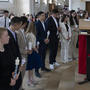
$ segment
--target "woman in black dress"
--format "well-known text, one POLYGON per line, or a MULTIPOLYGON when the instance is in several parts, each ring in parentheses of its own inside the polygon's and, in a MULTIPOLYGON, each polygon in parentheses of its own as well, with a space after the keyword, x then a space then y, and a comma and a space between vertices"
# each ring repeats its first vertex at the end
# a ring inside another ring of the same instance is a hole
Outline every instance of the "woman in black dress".
POLYGON ((7 30, 3 28, 0 28, 0 90, 12 90, 12 86, 14 86, 16 81, 15 79, 12 79, 12 73, 10 69, 12 68, 12 64, 10 62, 11 58, 10 60, 10 55, 7 53, 9 53, 8 50, 4 49, 4 45, 7 44, 8 44, 9 40, 9 38, 7 30))

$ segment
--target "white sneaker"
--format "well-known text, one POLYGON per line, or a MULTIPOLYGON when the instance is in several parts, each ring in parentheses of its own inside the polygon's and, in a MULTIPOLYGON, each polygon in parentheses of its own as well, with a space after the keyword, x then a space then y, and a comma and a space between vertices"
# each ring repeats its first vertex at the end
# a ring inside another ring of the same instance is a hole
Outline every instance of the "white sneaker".
POLYGON ((72 58, 68 59, 69 62, 73 61, 72 60, 72 58))
POLYGON ((27 85, 33 87, 35 86, 31 81, 27 81, 27 85))
POLYGON ((64 64, 67 64, 69 62, 67 61, 63 61, 64 64))
POLYGON ((56 62, 53 64, 57 67, 61 65, 60 64, 56 62))
POLYGON ((50 64, 50 69, 53 70, 54 70, 54 65, 52 64, 50 64))

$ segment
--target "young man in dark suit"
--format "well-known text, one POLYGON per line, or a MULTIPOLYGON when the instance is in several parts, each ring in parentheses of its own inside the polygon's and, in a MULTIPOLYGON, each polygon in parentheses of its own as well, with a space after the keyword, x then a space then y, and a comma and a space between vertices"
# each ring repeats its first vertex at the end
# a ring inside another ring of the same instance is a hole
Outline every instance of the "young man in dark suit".
POLYGON ((44 22, 45 20, 45 13, 41 11, 38 13, 38 19, 39 19, 36 23, 36 30, 37 34, 36 37, 38 42, 40 43, 39 48, 39 53, 41 57, 42 61, 43 64, 41 69, 43 70, 41 71, 50 71, 50 70, 46 68, 45 64, 45 60, 46 54, 47 44, 49 43, 49 39, 47 39, 47 32, 46 27, 44 22))
POLYGON ((60 27, 59 29, 59 24, 57 20, 58 11, 59 10, 56 9, 52 10, 52 14, 46 21, 47 30, 51 31, 50 32, 50 37, 49 35, 50 43, 49 41, 50 54, 49 58, 50 68, 52 70, 54 70, 54 66, 58 66, 61 65, 57 63, 56 60, 57 53, 58 49, 59 35, 60 27))
MULTIPOLYGON (((21 63, 21 55, 19 49, 18 43, 17 36, 15 32, 15 31, 20 29, 22 22, 21 23, 21 18, 17 17, 15 17, 11 20, 11 24, 9 28, 8 29, 8 33, 10 38, 9 43, 9 44, 4 47, 8 49, 10 53, 8 53, 8 55, 11 54, 11 57, 12 61, 9 61, 13 64, 12 65, 13 68, 10 69, 12 73, 13 72, 15 71, 15 61, 17 58, 18 56, 20 60, 21 63)), ((22 80, 21 73, 18 78, 15 86, 11 88, 13 89, 11 90, 19 90, 20 86, 21 86, 22 80)), ((19 65, 18 72, 20 68, 21 68, 19 65)))

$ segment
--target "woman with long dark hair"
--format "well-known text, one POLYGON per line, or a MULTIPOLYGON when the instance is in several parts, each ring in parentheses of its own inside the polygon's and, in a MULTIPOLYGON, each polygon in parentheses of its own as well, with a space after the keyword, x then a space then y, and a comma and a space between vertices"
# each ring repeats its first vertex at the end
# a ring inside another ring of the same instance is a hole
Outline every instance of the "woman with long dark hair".
POLYGON ((72 60, 77 60, 78 58, 78 48, 77 50, 76 45, 78 37, 78 30, 79 32, 78 25, 78 21, 77 14, 73 9, 70 13, 70 23, 72 34, 71 42, 69 46, 69 48, 73 48, 69 51, 69 59, 72 60))
POLYGON ((61 25, 61 59, 63 63, 67 63, 69 61, 68 58, 69 45, 71 38, 71 29, 69 23, 68 25, 69 17, 68 15, 63 15, 63 18, 62 16, 60 27, 61 25))

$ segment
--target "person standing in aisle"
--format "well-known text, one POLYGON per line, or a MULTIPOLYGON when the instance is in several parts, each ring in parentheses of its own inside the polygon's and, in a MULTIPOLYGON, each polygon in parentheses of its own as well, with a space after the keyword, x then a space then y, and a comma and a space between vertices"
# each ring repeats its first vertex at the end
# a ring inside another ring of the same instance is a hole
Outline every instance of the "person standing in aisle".
POLYGON ((9 19, 8 14, 9 16, 9 11, 5 10, 4 9, 4 13, 3 17, 0 17, 0 27, 8 28, 9 26, 9 19))
POLYGON ((60 32, 59 23, 57 21, 58 10, 57 9, 53 9, 55 10, 52 10, 52 15, 47 19, 46 24, 47 30, 51 31, 50 32, 50 37, 49 35, 50 42, 49 43, 50 53, 49 57, 50 69, 53 70, 54 70, 54 66, 59 66, 60 64, 56 62, 56 58, 58 49, 59 37, 59 30, 60 32))
MULTIPOLYGON (((25 29, 26 26, 28 21, 26 17, 25 16, 21 16, 22 25, 20 29, 20 30, 17 31, 18 44, 19 46, 20 52, 22 57, 23 71, 21 72, 22 76, 22 79, 24 79, 25 72, 26 70, 27 56, 28 51, 27 48, 27 42, 26 38, 25 29)), ((24 90, 23 85, 20 90, 24 90)))
POLYGON ((47 33, 46 26, 44 20, 45 22, 45 13, 41 11, 39 12, 38 12, 37 16, 38 14, 38 21, 36 23, 36 31, 37 35, 36 33, 37 42, 41 43, 39 45, 39 53, 41 57, 41 59, 43 63, 43 65, 41 69, 43 71, 47 71, 47 72, 51 71, 47 68, 46 67, 45 63, 46 53, 47 46, 49 42, 49 39, 47 39, 47 33))
POLYGON ((69 62, 68 58, 69 46, 71 39, 71 29, 69 23, 68 25, 69 17, 68 15, 63 15, 62 19, 61 20, 60 27, 61 25, 61 39, 60 37, 61 41, 61 59, 63 63, 68 63, 69 62))
POLYGON ((4 45, 8 44, 9 42, 9 38, 7 30, 4 28, 0 28, 0 90, 12 90, 12 85, 13 87, 16 83, 16 77, 14 80, 13 77, 12 73, 13 73, 11 70, 12 66, 11 59, 12 61, 11 57, 11 54, 9 54, 8 55, 9 51, 8 49, 5 49, 4 45))
MULTIPOLYGON (((15 31, 19 30, 20 29, 22 24, 21 19, 20 17, 15 17, 13 18, 12 18, 10 26, 7 31, 8 31, 9 37, 10 37, 9 42, 6 46, 5 44, 5 49, 8 49, 9 51, 8 55, 11 54, 11 62, 9 63, 12 63, 11 73, 12 72, 16 71, 15 70, 15 61, 17 58, 18 56, 20 60, 20 62, 19 66, 18 71, 21 71, 21 58, 22 60, 21 56, 18 44, 17 35, 15 31)), ((16 82, 15 86, 12 87, 12 90, 19 90, 19 89, 21 86, 22 82, 22 78, 21 73, 20 74, 17 81, 16 82)))
POLYGON ((70 48, 69 51, 69 61, 76 60, 78 59, 78 48, 77 50, 76 45, 78 38, 78 29, 79 31, 78 26, 78 22, 76 13, 73 9, 70 13, 70 25, 72 34, 71 41, 69 47, 70 48), (72 49, 71 50, 71 48, 72 48, 72 49))

